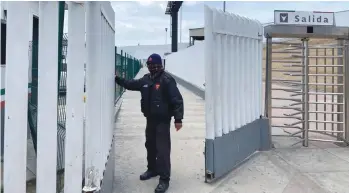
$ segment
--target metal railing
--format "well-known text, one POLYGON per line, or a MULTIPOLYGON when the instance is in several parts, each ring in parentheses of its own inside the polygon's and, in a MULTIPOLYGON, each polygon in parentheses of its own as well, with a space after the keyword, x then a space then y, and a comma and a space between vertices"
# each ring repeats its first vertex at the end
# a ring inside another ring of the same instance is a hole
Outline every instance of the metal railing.
MULTIPOLYGON (((131 79, 135 77, 141 68, 141 60, 137 59, 132 56, 121 50, 120 54, 117 53, 117 47, 115 47, 115 74, 126 79, 131 79)), ((116 84, 115 87, 115 92, 116 90, 115 97, 115 103, 125 90, 125 89, 121 87, 116 84)))

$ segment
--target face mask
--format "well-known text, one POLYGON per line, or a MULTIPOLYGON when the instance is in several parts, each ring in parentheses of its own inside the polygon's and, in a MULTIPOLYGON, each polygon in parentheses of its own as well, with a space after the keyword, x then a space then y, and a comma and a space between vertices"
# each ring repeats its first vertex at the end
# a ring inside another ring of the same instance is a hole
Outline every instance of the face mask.
POLYGON ((157 73, 158 72, 163 70, 163 69, 162 65, 152 64, 148 64, 147 66, 150 73, 153 74, 157 73))

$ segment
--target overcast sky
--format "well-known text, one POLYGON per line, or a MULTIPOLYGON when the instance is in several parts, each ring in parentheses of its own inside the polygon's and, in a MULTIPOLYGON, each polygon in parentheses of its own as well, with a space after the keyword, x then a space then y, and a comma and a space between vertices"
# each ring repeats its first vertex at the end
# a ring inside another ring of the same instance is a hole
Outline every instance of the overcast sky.
MULTIPOLYGON (((139 42, 141 45, 150 44, 165 44, 165 28, 170 26, 170 16, 165 14, 167 2, 141 1, 134 1, 132 2, 111 2, 115 12, 116 25, 116 45, 118 46, 137 45, 139 42)), ((226 3, 226 9, 227 11, 254 19, 258 19, 261 23, 272 22, 273 20, 273 10, 289 10, 312 11, 332 11, 334 12, 349 9, 349 2, 237 2, 231 1, 226 3)), ((185 1, 182 6, 182 42, 188 42, 189 36, 189 28, 203 27, 204 12, 203 14, 204 4, 221 9, 223 8, 223 3, 218 1, 214 2, 185 1)), ((349 23, 349 12, 336 15, 336 20, 346 15, 346 19, 349 23)), ((167 36, 167 43, 170 43, 170 35, 168 31, 167 36)))
MULTIPOLYGON (((165 44, 165 28, 168 27, 167 38, 167 43, 170 43, 170 35, 169 31, 170 25, 170 16, 165 14, 165 10, 167 5, 167 1, 155 1, 144 0, 140 1, 112 1, 111 3, 115 13, 115 19, 116 33, 115 44, 118 46, 128 46, 140 44, 145 45, 165 44)), ((323 2, 308 1, 302 2, 260 2, 226 1, 226 11, 230 12, 254 19, 258 19, 262 23, 273 22, 273 10, 288 10, 311 11, 331 11, 336 12, 345 10, 349 10, 349 2, 344 1, 340 2, 331 1, 323 2)), ((223 8, 223 1, 207 1, 203 2, 197 1, 184 1, 182 8, 182 42, 188 42, 189 36, 189 28, 203 27, 204 17, 204 5, 221 9, 223 8)), ((349 26, 349 11, 341 13, 335 14, 336 24, 343 26, 349 26)), ((67 17, 65 19, 65 31, 67 31, 67 17)), ((66 16, 68 15, 66 10, 66 16)), ((180 35, 178 39, 180 40, 180 35)))

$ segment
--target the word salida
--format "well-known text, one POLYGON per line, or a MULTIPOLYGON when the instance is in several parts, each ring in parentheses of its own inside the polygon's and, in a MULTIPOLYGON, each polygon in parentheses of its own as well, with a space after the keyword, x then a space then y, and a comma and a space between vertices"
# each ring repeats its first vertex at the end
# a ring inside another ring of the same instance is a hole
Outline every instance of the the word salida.
POLYGON ((296 15, 295 18, 295 22, 301 22, 308 23, 306 22, 315 23, 329 23, 329 19, 326 17, 320 16, 316 17, 315 15, 310 15, 307 17, 296 15))

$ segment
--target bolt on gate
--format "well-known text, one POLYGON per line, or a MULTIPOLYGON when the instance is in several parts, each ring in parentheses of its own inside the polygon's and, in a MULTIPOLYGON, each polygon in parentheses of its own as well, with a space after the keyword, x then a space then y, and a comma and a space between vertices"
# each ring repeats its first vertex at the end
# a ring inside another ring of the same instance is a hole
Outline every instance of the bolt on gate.
POLYGON ((269 119, 272 136, 296 137, 295 138, 301 139, 294 144, 303 143, 303 146, 307 147, 310 141, 332 142, 341 144, 345 144, 349 142, 348 114, 349 80, 348 76, 349 70, 349 54, 348 49, 349 27, 323 26, 305 26, 283 25, 269 25, 264 28, 264 34, 267 40, 266 47, 266 55, 265 114, 269 119), (272 38, 291 38, 286 42, 273 42, 272 38), (325 42, 326 44, 319 44, 319 42, 325 42))

